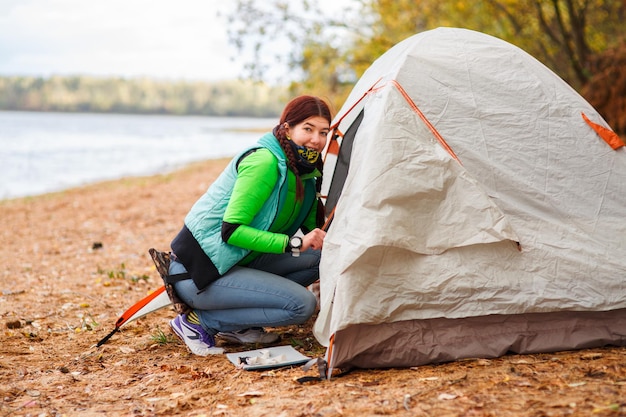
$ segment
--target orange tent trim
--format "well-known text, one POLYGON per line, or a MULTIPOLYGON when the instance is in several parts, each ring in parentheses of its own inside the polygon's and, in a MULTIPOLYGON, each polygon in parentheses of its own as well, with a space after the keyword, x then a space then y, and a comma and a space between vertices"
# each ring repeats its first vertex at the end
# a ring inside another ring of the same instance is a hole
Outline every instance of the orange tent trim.
POLYGON ((585 114, 581 112, 582 117, 587 124, 606 142, 610 145, 612 149, 616 150, 621 147, 626 146, 623 140, 613 131, 609 129, 591 121, 585 114))

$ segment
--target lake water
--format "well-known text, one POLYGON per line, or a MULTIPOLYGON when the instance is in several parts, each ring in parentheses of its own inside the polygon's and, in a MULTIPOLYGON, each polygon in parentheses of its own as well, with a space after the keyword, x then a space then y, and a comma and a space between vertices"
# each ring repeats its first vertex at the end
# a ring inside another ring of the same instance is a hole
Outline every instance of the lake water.
POLYGON ((270 130, 279 119, 235 118, 101 114, 0 112, 0 199, 30 196, 61 190, 99 181, 169 172, 195 161, 234 156, 240 150, 256 142, 263 133, 270 130))

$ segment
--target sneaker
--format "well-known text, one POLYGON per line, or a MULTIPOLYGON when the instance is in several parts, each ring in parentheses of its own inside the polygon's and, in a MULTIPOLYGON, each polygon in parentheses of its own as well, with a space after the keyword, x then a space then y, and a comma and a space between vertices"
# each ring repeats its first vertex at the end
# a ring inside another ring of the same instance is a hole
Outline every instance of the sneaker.
POLYGON ((184 342, 191 352, 197 355, 204 356, 215 354, 220 354, 224 352, 223 348, 215 347, 215 341, 214 337, 206 332, 200 325, 189 323, 187 319, 187 314, 177 316, 172 320, 170 321, 170 325, 175 334, 184 342))
POLYGON ((280 336, 275 333, 267 333, 263 328, 257 327, 247 329, 231 332, 219 332, 218 336, 230 342, 244 344, 252 344, 256 343, 263 344, 270 344, 279 340, 280 336))

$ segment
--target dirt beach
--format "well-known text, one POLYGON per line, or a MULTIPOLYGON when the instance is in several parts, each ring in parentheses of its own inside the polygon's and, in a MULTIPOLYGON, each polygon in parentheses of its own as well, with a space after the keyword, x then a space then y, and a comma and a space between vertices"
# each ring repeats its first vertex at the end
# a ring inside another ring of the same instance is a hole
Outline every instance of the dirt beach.
MULTIPOLYGON (((0 416, 325 416, 607 416, 626 415, 626 349, 613 347, 531 355, 512 355, 494 359, 479 359, 405 369, 357 370, 329 381, 298 382, 300 378, 317 374, 297 367, 258 371, 239 370, 223 355, 202 357, 192 356, 170 330, 167 322, 175 315, 169 307, 128 324, 99 349, 94 345, 112 330, 121 312, 162 284, 147 251, 151 247, 168 251, 171 238, 176 234, 189 207, 226 165, 227 159, 200 163, 170 174, 108 182, 41 196, 0 202, 1 235, 0 326, 0 416)), ((303 326, 274 329, 282 335, 281 344, 291 345, 309 357, 321 357, 324 351, 311 334, 312 321, 303 326)), ((220 343, 228 353, 256 348, 220 343)))

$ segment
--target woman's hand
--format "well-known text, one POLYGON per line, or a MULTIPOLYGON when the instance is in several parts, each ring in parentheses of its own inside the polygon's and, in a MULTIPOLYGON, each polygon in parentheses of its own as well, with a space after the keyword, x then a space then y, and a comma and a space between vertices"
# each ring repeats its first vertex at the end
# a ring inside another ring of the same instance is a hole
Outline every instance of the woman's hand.
POLYGON ((323 243, 324 237, 325 239, 326 232, 318 228, 317 228, 304 235, 302 239, 303 243, 302 248, 302 252, 310 248, 313 249, 318 250, 322 249, 323 243))

